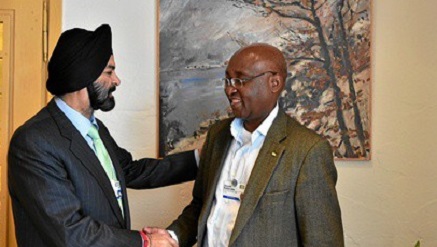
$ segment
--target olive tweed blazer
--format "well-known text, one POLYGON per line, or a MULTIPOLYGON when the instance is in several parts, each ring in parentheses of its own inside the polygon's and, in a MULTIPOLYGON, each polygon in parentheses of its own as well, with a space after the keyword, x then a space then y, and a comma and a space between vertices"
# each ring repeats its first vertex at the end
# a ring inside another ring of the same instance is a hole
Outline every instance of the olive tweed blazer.
MULTIPOLYGON (((270 246, 307 246, 322 247, 326 246, 339 247, 344 246, 343 233, 340 208, 335 187, 337 178, 337 174, 333 159, 332 151, 328 142, 310 130, 302 126, 280 110, 272 125, 257 158, 244 194, 234 227, 231 234, 229 246, 237 247, 270 246)), ((199 170, 193 190, 193 200, 184 210, 182 214, 168 227, 177 234, 181 247, 191 246, 197 241, 201 247, 207 233, 206 224, 214 199, 216 188, 232 138, 230 131, 231 118, 216 124, 210 129, 202 152, 199 170)))

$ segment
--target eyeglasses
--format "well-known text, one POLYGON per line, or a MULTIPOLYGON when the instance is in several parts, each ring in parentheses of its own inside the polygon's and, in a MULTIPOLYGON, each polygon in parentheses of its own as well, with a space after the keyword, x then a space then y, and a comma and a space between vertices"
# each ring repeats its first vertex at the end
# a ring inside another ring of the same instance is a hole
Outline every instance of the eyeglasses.
POLYGON ((245 82, 249 81, 262 76, 268 73, 272 73, 273 75, 277 74, 277 72, 271 71, 267 71, 253 77, 241 79, 242 78, 223 78, 224 86, 225 88, 231 86, 237 88, 241 88, 243 87, 245 82))

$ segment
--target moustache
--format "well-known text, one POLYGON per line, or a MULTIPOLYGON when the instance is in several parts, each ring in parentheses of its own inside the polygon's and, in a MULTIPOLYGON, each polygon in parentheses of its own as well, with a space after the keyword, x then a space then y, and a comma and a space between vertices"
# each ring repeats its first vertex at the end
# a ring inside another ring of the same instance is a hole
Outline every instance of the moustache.
POLYGON ((111 93, 115 91, 116 91, 116 87, 114 86, 110 88, 108 92, 111 93))

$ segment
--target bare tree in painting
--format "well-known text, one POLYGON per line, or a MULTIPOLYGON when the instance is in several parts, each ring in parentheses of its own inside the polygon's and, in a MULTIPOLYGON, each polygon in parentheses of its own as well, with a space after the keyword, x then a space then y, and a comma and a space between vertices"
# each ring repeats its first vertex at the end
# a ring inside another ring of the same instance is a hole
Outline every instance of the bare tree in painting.
MULTIPOLYGON (((366 155, 366 139, 361 116, 357 101, 357 96, 354 84, 354 69, 352 65, 352 59, 350 49, 351 39, 347 32, 352 26, 346 27, 345 17, 349 19, 348 23, 351 25, 357 21, 356 18, 363 14, 368 14, 367 9, 357 10, 353 8, 349 0, 338 0, 335 6, 337 21, 334 28, 336 32, 335 33, 337 38, 333 38, 334 47, 338 47, 340 51, 341 61, 346 75, 349 86, 349 97, 350 97, 354 114, 354 122, 358 138, 361 145, 360 151, 357 155, 365 157, 366 155)), ((359 5, 357 2, 355 6, 359 5)))
MULTIPOLYGON (((282 18, 298 20, 307 24, 313 28, 319 42, 312 42, 308 47, 311 52, 316 45, 320 52, 311 56, 288 56, 291 65, 297 61, 305 60, 321 63, 323 68, 326 72, 329 79, 328 86, 333 89, 334 93, 335 108, 341 141, 337 148, 344 144, 345 151, 343 157, 351 158, 366 154, 364 146, 364 138, 359 110, 355 103, 354 104, 355 122, 359 130, 357 130, 362 147, 359 154, 355 153, 354 148, 351 143, 349 130, 344 117, 343 108, 343 102, 344 94, 338 85, 336 74, 331 56, 332 50, 329 46, 323 25, 318 13, 322 8, 329 9, 325 5, 328 1, 305 0, 297 1, 265 0, 233 0, 233 2, 250 6, 255 6, 254 10, 261 12, 267 17, 274 13, 282 18)), ((351 93, 352 101, 356 103, 355 91, 353 87, 353 78, 349 87, 351 93)), ((349 57, 347 52, 343 51, 343 56, 349 57)), ((350 73, 347 75, 352 75, 353 71, 347 69, 350 73)), ((335 153, 339 156, 341 154, 335 153)))

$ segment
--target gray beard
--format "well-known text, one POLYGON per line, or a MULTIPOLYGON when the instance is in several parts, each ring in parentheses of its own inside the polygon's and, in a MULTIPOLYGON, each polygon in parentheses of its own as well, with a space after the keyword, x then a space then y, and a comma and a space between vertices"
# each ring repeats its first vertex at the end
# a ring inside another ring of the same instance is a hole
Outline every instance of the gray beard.
POLYGON ((108 89, 106 88, 101 84, 96 81, 89 85, 87 88, 88 93, 91 107, 95 110, 109 111, 113 109, 115 106, 115 101, 113 97, 109 97, 109 94, 114 91, 115 91, 115 86, 108 89))

